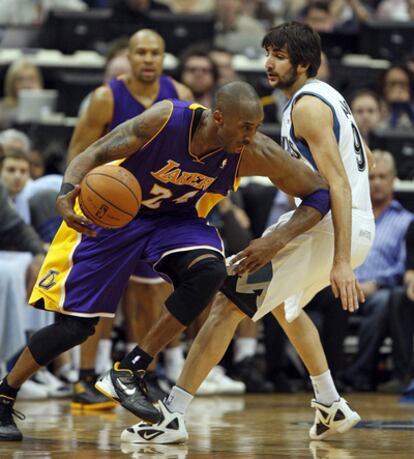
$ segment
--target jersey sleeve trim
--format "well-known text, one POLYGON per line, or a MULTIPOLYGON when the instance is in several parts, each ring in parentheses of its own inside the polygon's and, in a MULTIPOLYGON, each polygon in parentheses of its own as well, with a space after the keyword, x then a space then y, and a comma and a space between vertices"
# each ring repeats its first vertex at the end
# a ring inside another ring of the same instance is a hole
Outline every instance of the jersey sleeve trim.
POLYGON ((171 106, 170 111, 166 119, 163 124, 157 132, 139 149, 141 150, 148 146, 163 130, 169 121, 171 117, 172 113, 174 109, 174 104, 170 101, 169 100, 166 102, 170 103, 171 106))

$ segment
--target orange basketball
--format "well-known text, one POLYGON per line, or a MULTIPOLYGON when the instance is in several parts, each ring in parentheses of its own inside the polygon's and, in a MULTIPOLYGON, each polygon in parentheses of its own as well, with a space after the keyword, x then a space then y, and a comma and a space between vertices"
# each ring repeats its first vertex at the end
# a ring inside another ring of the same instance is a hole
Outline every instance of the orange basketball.
POLYGON ((141 188, 135 176, 123 167, 112 165, 103 165, 95 168, 88 173, 81 182, 81 189, 79 197, 79 203, 82 210, 86 217, 96 224, 104 228, 113 229, 122 227, 129 223, 135 216, 140 208, 142 196, 141 188))

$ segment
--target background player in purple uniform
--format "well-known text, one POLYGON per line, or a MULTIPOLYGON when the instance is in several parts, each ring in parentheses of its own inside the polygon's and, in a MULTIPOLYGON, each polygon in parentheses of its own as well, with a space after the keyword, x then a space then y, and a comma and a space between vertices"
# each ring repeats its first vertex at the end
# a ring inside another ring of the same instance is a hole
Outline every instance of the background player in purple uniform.
POLYGON ((58 209, 65 220, 53 241, 30 299, 30 303, 37 307, 60 312, 56 323, 35 333, 14 367, 0 384, 0 439, 19 440, 23 437, 13 420, 13 404, 20 386, 33 373, 63 352, 82 342, 93 333, 99 317, 113 316, 123 288, 139 260, 152 262, 158 271, 173 282, 175 289, 166 302, 163 315, 138 346, 116 365, 104 388, 128 409, 150 422, 159 422, 160 412, 143 397, 142 374, 155 355, 193 320, 210 302, 227 276, 221 240, 215 228, 207 224, 205 217, 209 208, 235 186, 239 177, 253 175, 269 176, 280 189, 304 199, 289 222, 270 235, 273 245, 280 246, 279 238, 288 241, 315 225, 329 209, 329 195, 325 183, 317 173, 288 155, 271 139, 256 132, 263 119, 263 111, 256 93, 248 83, 233 82, 218 89, 214 110, 209 110, 192 103, 164 101, 155 105, 137 117, 119 126, 69 163, 57 204, 58 209), (92 225, 82 214, 76 201, 80 181, 92 168, 115 160, 136 175, 141 184, 143 194, 142 209, 131 223, 117 230, 108 230, 92 225))
MULTIPOLYGON (((165 42, 158 33, 149 29, 142 29, 131 36, 128 45, 128 57, 131 67, 131 72, 112 80, 96 89, 77 125, 69 146, 68 161, 70 161, 94 142, 120 124, 140 114, 155 103, 168 98, 188 100, 192 99, 192 93, 188 88, 162 73, 165 53, 165 42)), ((132 282, 128 282, 128 291, 124 298, 124 310, 127 320, 126 324, 128 340, 134 342, 140 339, 144 328, 151 326, 160 315, 162 304, 170 292, 170 286, 161 280, 149 264, 141 263, 135 270, 132 282), (135 311, 139 305, 139 311, 135 311)), ((94 388, 95 378, 95 362, 98 344, 101 339, 110 334, 113 320, 107 319, 100 321, 96 329, 96 333, 81 346, 80 381, 74 387, 73 408, 104 409, 114 407, 114 403, 110 401, 94 388)), ((157 383, 152 374, 147 374, 146 379, 151 393, 160 396, 157 383)))

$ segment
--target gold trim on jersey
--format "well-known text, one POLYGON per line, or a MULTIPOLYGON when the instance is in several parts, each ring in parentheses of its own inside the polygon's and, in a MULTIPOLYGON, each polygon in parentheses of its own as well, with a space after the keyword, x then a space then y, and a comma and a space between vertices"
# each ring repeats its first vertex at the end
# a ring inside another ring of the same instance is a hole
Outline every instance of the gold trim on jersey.
POLYGON ((139 149, 141 150, 151 143, 163 130, 170 119, 172 115, 174 108, 174 104, 169 100, 167 100, 168 104, 169 102, 171 106, 168 116, 163 124, 157 132, 139 149))
POLYGON ((196 206, 197 213, 200 218, 206 218, 210 212, 221 200, 225 198, 225 196, 221 194, 217 193, 206 193, 197 201, 196 206))
MULTIPOLYGON (((80 243, 82 238, 81 234, 68 227, 63 221, 51 244, 48 252, 42 266, 29 300, 29 304, 34 305, 43 298, 44 305, 43 308, 49 311, 64 312, 64 305, 66 294, 65 285, 68 277, 73 267, 73 254, 80 243)), ((82 215, 78 201, 77 200, 74 210, 78 215, 82 215)))

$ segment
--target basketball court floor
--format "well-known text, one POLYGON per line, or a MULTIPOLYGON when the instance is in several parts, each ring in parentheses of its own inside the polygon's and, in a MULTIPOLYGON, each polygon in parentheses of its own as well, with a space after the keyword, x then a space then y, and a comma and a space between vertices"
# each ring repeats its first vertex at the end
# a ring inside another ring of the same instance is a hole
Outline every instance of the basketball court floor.
POLYGON ((400 405, 396 396, 386 396, 374 394, 354 394, 347 398, 363 417, 363 422, 355 429, 330 441, 310 441, 307 434, 313 418, 313 411, 309 406, 311 394, 289 395, 260 395, 199 398, 195 399, 186 418, 190 439, 187 445, 140 445, 120 444, 120 433, 126 427, 136 422, 136 418, 119 406, 114 412, 84 413, 70 411, 70 401, 23 402, 16 404, 16 409, 25 413, 27 419, 19 424, 25 435, 23 442, 0 442, 0 459, 34 458, 39 459, 93 458, 178 459, 257 459, 261 458, 328 459, 414 459, 414 405, 400 405))

